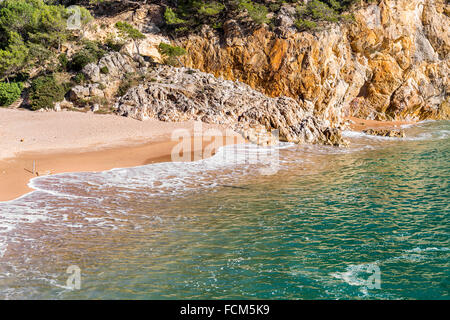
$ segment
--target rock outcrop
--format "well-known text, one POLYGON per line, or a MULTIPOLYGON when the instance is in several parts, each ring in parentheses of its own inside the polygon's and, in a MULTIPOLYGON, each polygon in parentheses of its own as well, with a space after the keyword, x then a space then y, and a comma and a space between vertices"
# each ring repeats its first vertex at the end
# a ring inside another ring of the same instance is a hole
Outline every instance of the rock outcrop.
POLYGON ((337 146, 346 144, 338 129, 328 127, 326 123, 316 118, 313 114, 313 110, 306 105, 301 105, 293 99, 284 96, 273 98, 267 96, 238 81, 223 80, 212 75, 187 68, 177 68, 166 66, 159 66, 146 75, 149 80, 130 89, 127 94, 120 98, 116 106, 118 114, 142 120, 154 118, 164 121, 174 121, 199 120, 208 123, 225 124, 250 136, 248 128, 262 128, 270 132, 277 130, 279 140, 300 143, 316 143, 333 145, 337 146))
MULTIPOLYGON (((79 103, 84 103, 96 98, 105 99, 109 100, 113 99, 123 79, 127 77, 127 75, 137 73, 135 72, 145 73, 149 64, 144 61, 135 61, 128 56, 117 52, 111 52, 99 60, 99 63, 91 63, 85 66, 82 71, 87 83, 83 85, 78 85, 72 88, 69 93, 70 102, 79 103)), ((139 60, 139 56, 135 58, 139 60)))
POLYGON ((181 59, 185 65, 229 79, 242 81, 272 97, 285 96, 293 98, 303 107, 313 111, 315 116, 326 121, 332 126, 339 125, 343 116, 354 116, 368 119, 391 120, 450 119, 450 17, 450 4, 443 0, 382 0, 375 4, 364 4, 354 12, 355 22, 331 25, 321 31, 309 32, 297 32, 293 25, 295 12, 291 4, 285 4, 274 20, 279 26, 272 32, 266 25, 251 31, 235 19, 223 23, 223 34, 205 25, 200 34, 178 39, 177 43, 187 49, 188 54, 181 59))
POLYGON ((399 137, 401 138, 406 137, 404 130, 400 130, 382 129, 366 129, 368 130, 363 130, 363 134, 364 133, 371 135, 387 137, 399 137))

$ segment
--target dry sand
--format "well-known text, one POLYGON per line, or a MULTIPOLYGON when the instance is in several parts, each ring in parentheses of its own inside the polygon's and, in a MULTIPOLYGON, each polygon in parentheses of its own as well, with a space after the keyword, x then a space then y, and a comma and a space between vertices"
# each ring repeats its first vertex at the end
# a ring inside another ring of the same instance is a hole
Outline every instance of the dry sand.
POLYGON ((172 160, 171 153, 181 140, 172 140, 172 134, 176 129, 184 130, 191 143, 190 153, 198 158, 207 155, 202 152, 212 143, 221 144, 242 143, 246 141, 235 133, 226 130, 225 126, 203 124, 194 121, 175 123, 160 122, 156 120, 140 121, 113 115, 98 115, 90 113, 68 112, 33 112, 22 110, 0 109, 0 201, 12 200, 32 190, 27 186, 29 180, 37 175, 53 174, 67 172, 102 171, 117 168, 137 166, 157 162, 172 160), (33 176, 33 162, 36 162, 36 172, 33 176))

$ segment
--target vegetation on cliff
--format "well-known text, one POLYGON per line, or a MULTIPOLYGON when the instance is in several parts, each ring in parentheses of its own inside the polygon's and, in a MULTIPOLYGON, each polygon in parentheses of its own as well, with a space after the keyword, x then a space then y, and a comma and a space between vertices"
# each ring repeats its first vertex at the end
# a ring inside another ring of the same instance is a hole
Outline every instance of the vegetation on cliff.
POLYGON ((314 0, 306 2, 295 0, 288 1, 280 0, 271 1, 243 0, 213 1, 183 0, 178 1, 173 1, 173 6, 166 7, 164 16, 167 25, 172 31, 181 32, 188 32, 193 30, 200 25, 208 24, 217 29, 222 27, 224 21, 230 19, 245 19, 241 12, 246 12, 251 21, 256 25, 267 24, 273 26, 272 16, 278 12, 285 3, 291 3, 297 7, 298 19, 296 25, 300 30, 316 28, 320 24, 351 20, 351 14, 343 14, 356 0, 314 0))
MULTIPOLYGON (((13 77, 20 72, 28 72, 34 67, 41 67, 49 62, 60 50, 62 44, 72 36, 71 30, 67 27, 67 23, 73 12, 73 8, 69 9, 63 5, 77 4, 94 9, 105 4, 117 3, 117 0, 75 0, 71 1, 59 0, 6 0, 0 3, 0 81, 9 81, 9 77, 13 77)), ((165 10, 164 17, 168 31, 189 32, 204 24, 208 24, 216 28, 221 28, 224 20, 237 16, 243 12, 247 13, 251 21, 256 24, 271 23, 270 14, 280 10, 283 3, 289 2, 298 4, 299 19, 296 25, 301 29, 316 26, 318 21, 337 22, 340 18, 340 14, 355 0, 314 0, 305 5, 300 1, 233 0, 215 1, 184 0, 172 1, 150 1, 129 0, 120 2, 124 6, 134 6, 145 3, 165 4, 165 10)), ((136 40, 144 37, 142 33, 126 22, 119 22, 115 25, 125 37, 136 40)), ((86 63, 92 62, 92 56, 83 49, 73 63, 75 69, 80 69, 86 63)), ((83 7, 79 7, 81 14, 81 23, 86 23, 92 18, 89 12, 83 7)))
POLYGON ((160 53, 164 57, 165 61, 166 64, 174 66, 178 63, 180 64, 178 58, 178 57, 183 55, 187 53, 185 49, 178 46, 172 46, 168 44, 164 43, 160 43, 158 48, 160 53))
MULTIPOLYGON (((5 0, 0 3, 0 96, 8 98, 2 98, 2 104, 10 104, 20 96, 22 85, 14 82, 18 75, 27 74, 34 70, 50 68, 56 55, 60 50, 63 43, 69 39, 71 33, 67 25, 67 21, 70 16, 70 10, 61 5, 51 3, 56 1, 32 0, 5 0)), ((90 19, 90 14, 86 9, 80 8, 81 16, 80 23, 84 23, 90 19)))
POLYGON ((357 0, 314 0, 307 3, 302 0, 216 0, 209 1, 199 0, 127 0, 123 1, 115 0, 73 0, 69 1, 61 0, 56 2, 67 4, 77 4, 89 6, 99 14, 104 14, 109 11, 114 12, 115 7, 123 10, 137 8, 143 4, 158 4, 165 8, 164 17, 168 31, 180 33, 186 33, 194 31, 201 25, 207 24, 216 29, 220 29, 225 21, 230 19, 243 20, 249 19, 256 25, 266 24, 273 26, 273 16, 286 4, 296 5, 298 9, 298 18, 297 25, 301 30, 314 28, 325 23, 344 21, 351 19, 351 15, 345 13, 357 0))
POLYGON ((444 118, 449 114, 448 107, 448 54, 449 6, 441 0, 427 6, 409 5, 407 0, 387 0, 379 5, 366 5, 377 0, 350 0, 214 0, 5 0, 0 3, 0 105, 9 105, 22 96, 21 105, 33 109, 59 107, 66 108, 79 107, 96 110, 95 104, 105 105, 110 112, 120 96, 139 84, 156 66, 155 62, 198 69, 227 79, 240 80, 270 96, 287 96, 310 108, 334 124, 339 122, 344 113, 366 118, 386 119, 425 118, 444 118), (69 26, 79 18, 77 28, 69 26), (97 18, 88 24, 92 18, 90 12, 97 18))

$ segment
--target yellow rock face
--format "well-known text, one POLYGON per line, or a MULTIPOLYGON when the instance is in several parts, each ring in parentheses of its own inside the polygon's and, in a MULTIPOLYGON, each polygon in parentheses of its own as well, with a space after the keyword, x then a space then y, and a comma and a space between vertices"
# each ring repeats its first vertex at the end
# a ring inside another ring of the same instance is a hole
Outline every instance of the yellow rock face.
POLYGON ((177 41, 189 51, 182 60, 186 66, 199 69, 227 79, 242 81, 270 96, 284 95, 294 98, 303 105, 314 110, 315 114, 329 121, 331 125, 340 123, 343 116, 348 115, 373 119, 406 119, 449 118, 450 66, 450 30, 449 5, 442 0, 384 0, 379 3, 365 6, 354 12, 355 20, 352 24, 332 25, 327 29, 315 33, 303 32, 291 32, 285 38, 281 38, 264 26, 250 33, 241 30, 238 24, 232 21, 225 28, 225 39, 208 27, 204 27, 202 34, 177 41))

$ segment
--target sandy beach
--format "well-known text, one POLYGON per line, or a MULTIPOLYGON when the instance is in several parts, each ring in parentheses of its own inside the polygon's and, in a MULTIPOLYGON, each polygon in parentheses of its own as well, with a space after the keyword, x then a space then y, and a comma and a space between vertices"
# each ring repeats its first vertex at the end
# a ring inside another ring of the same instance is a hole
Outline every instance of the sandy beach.
MULTIPOLYGON (((33 190, 28 187, 29 180, 36 176, 69 172, 102 171, 117 168, 138 166, 157 162, 172 161, 171 153, 181 140, 172 138, 172 134, 182 129, 190 139, 191 147, 187 149, 191 154, 190 159, 198 159, 212 154, 204 154, 205 149, 212 144, 225 145, 232 143, 245 143, 244 139, 236 133, 228 131, 225 126, 211 125, 193 121, 173 123, 155 120, 141 121, 114 115, 103 115, 70 111, 56 112, 33 112, 24 110, 0 109, 0 201, 12 200, 33 190)), ((359 131, 369 128, 396 128, 409 122, 386 122, 353 118, 349 118, 353 123, 349 126, 353 130, 359 131)))
POLYGON ((194 121, 175 123, 170 123, 154 120, 142 121, 111 115, 102 115, 66 111, 60 112, 33 112, 22 110, 0 109, 0 201, 12 200, 33 190, 27 186, 30 179, 38 175, 54 174, 68 172, 101 171, 117 168, 138 166, 157 162, 172 161, 171 153, 181 140, 172 140, 172 134, 178 129, 187 134, 191 142, 191 148, 187 148, 191 155, 190 159, 196 159, 210 155, 202 153, 210 144, 224 145, 232 143, 244 143, 245 141, 240 135, 232 133, 223 126, 200 123, 194 121), (33 163, 35 163, 35 174, 33 174, 33 163))

